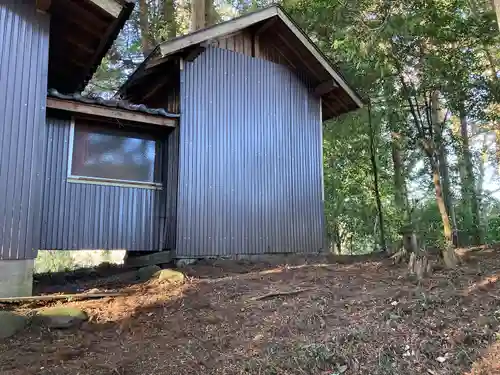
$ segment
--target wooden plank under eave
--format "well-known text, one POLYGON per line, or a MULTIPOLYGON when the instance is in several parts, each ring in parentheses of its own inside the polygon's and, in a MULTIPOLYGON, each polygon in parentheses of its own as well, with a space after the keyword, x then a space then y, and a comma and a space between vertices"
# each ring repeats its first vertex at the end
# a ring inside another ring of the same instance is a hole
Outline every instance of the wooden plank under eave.
POLYGON ((123 6, 118 3, 114 0, 88 0, 92 3, 101 9, 115 18, 118 18, 123 8, 123 6))
POLYGON ((97 105, 80 103, 73 101, 54 98, 47 98, 47 108, 62 110, 71 112, 117 119, 128 121, 171 127, 175 127, 177 122, 176 119, 146 114, 138 113, 122 109, 104 107, 97 105))
POLYGON ((161 54, 164 57, 195 44, 203 42, 207 40, 216 39, 224 35, 234 33, 258 22, 263 21, 277 15, 277 7, 272 7, 250 14, 203 29, 162 43, 159 47, 161 54))
POLYGON ((278 8, 278 15, 283 22, 287 25, 289 29, 306 48, 325 69, 340 86, 349 95, 359 108, 363 108, 363 103, 361 99, 347 83, 334 69, 321 53, 319 51, 315 45, 310 42, 300 29, 298 29, 295 25, 282 10, 278 8))
POLYGON ((314 90, 315 95, 320 96, 321 96, 329 92, 338 87, 338 86, 335 81, 335 80, 331 79, 333 80, 328 80, 321 83, 317 86, 314 90))

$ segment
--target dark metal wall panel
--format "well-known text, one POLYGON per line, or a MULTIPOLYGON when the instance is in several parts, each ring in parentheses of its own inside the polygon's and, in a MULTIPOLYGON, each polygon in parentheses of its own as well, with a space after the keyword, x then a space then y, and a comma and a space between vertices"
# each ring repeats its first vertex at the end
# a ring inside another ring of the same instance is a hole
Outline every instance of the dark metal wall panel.
POLYGON ((71 119, 52 115, 48 119, 45 127, 46 150, 44 159, 43 178, 43 203, 41 227, 42 236, 40 248, 53 250, 66 249, 123 249, 135 251, 154 251, 175 246, 175 232, 170 221, 172 215, 168 213, 173 203, 168 197, 170 180, 176 178, 166 158, 170 153, 175 153, 175 148, 169 152, 168 141, 163 148, 162 168, 165 189, 157 190, 67 182, 71 119))
POLYGON ((320 102, 310 94, 310 90, 284 66, 219 48, 209 48, 192 63, 186 63, 181 78, 181 112, 179 164, 179 197, 178 204, 177 257, 223 256, 227 255, 318 251, 323 248, 322 152, 321 147, 320 102))
POLYGON ((163 196, 165 200, 165 204, 163 205, 165 214, 164 220, 166 225, 165 230, 165 248, 170 249, 176 249, 177 213, 178 181, 179 143, 179 136, 180 132, 178 126, 169 134, 166 143, 164 160, 165 162, 163 170, 164 172, 163 176, 164 180, 165 192, 163 196))
POLYGON ((40 234, 39 229, 41 199, 40 194, 40 178, 43 132, 47 86, 47 75, 50 17, 36 11, 35 0, 17 1, 0 1, 0 259, 31 259, 36 257, 40 234))

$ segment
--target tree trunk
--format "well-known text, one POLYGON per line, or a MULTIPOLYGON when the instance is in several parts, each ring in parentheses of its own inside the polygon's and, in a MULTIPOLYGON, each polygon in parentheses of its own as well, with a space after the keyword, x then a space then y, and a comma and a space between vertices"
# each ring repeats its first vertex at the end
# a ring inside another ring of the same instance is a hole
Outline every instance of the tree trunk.
POLYGON ((452 238, 452 230, 449 218, 447 213, 445 201, 443 196, 439 172, 439 168, 437 163, 435 160, 431 160, 431 166, 436 199, 437 204, 441 217, 443 225, 443 233, 445 241, 444 247, 442 250, 443 259, 445 264, 448 268, 455 268, 457 264, 456 256, 454 252, 452 238))
MULTIPOLYGON (((443 225, 443 235, 445 243, 442 252, 444 263, 449 268, 454 268, 457 264, 457 259, 453 248, 452 239, 452 232, 449 218, 444 199, 441 185, 439 165, 439 158, 436 156, 435 143, 426 136, 426 133, 433 133, 425 131, 424 126, 426 124, 430 125, 428 130, 439 128, 440 131, 442 126, 438 125, 439 117, 439 109, 437 104, 439 104, 439 94, 436 90, 432 93, 430 111, 431 109, 431 121, 427 118, 425 121, 418 109, 418 100, 413 101, 403 77, 401 75, 400 80, 404 89, 417 130, 419 134, 420 144, 429 161, 431 169, 431 174, 435 190, 436 202, 439 210, 443 225)), ((426 111, 430 108, 426 107, 426 111)))
POLYGON ((377 160, 376 149, 374 142, 374 130, 372 120, 371 106, 369 104, 368 113, 368 120, 370 132, 370 156, 374 181, 374 193, 375 195, 378 213, 380 229, 380 244, 383 251, 387 251, 386 245, 384 224, 383 219, 383 214, 381 201, 379 188, 377 160))
POLYGON ((458 243, 458 238, 455 209, 453 198, 450 189, 450 181, 449 176, 448 165, 445 148, 443 143, 441 142, 438 153, 440 175, 442 187, 443 196, 445 203, 447 211, 449 215, 452 227, 452 242, 456 247, 458 243))
POLYGON ((213 0, 205 0, 205 27, 213 26, 216 22, 217 15, 215 11, 214 4, 213 0))
POLYGON ((469 146, 469 140, 467 119, 465 113, 460 113, 460 127, 462 148, 463 168, 463 174, 462 187, 463 197, 467 204, 467 207, 471 210, 472 223, 474 236, 474 244, 479 246, 483 241, 483 235, 481 225, 479 206, 476 190, 472 159, 469 146))
POLYGON ((139 0, 139 21, 141 40, 141 47, 144 57, 147 57, 154 47, 154 42, 151 37, 150 31, 149 18, 149 9, 147 0, 139 0))
POLYGON ((443 225, 443 234, 447 245, 452 244, 452 230, 446 207, 445 201, 443 195, 438 166, 435 161, 431 161, 431 166, 433 181, 435 192, 436 201, 441 217, 443 225))
POLYGON ((340 255, 342 251, 342 242, 339 227, 337 222, 335 222, 333 226, 333 234, 334 238, 335 248, 338 254, 340 255))
POLYGON ((497 165, 497 172, 500 177, 500 129, 496 129, 495 132, 495 153, 497 165))
POLYGON ((500 29, 500 0, 491 0, 493 9, 495 10, 497 17, 497 21, 499 29, 500 29))
POLYGON ((437 160, 441 185, 441 193, 443 198, 447 213, 449 216, 448 222, 451 218, 452 232, 452 243, 457 246, 457 233, 456 218, 453 200, 450 189, 450 185, 445 144, 443 138, 443 127, 445 119, 440 108, 439 95, 439 91, 433 91, 431 98, 431 117, 434 134, 434 141, 437 154, 437 160))
POLYGON ((207 10, 206 7, 208 0, 192 0, 191 5, 191 31, 195 31, 206 27, 207 24, 206 20, 207 14, 206 15, 207 10))
POLYGON ((479 170, 477 187, 478 197, 481 197, 484 191, 483 189, 485 177, 486 168, 487 164, 488 140, 487 139, 488 135, 486 132, 483 136, 482 143, 482 148, 479 166, 479 170))
POLYGON ((407 207, 406 208, 407 196, 406 187, 403 169, 402 155, 401 144, 401 134, 396 132, 391 132, 391 149, 394 172, 394 180, 395 194, 394 196, 396 207, 401 215, 406 215, 407 207))
POLYGON ((163 18, 165 23, 166 29, 166 36, 167 40, 175 37, 177 33, 177 28, 175 8, 174 0, 164 0, 163 13, 163 18))

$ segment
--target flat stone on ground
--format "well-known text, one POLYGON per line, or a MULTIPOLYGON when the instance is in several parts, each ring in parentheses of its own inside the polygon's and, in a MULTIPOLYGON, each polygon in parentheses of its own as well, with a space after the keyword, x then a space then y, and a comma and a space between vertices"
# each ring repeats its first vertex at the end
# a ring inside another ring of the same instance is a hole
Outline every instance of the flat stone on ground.
POLYGON ((199 259, 189 258, 181 258, 176 261, 176 267, 178 268, 182 268, 187 266, 196 264, 198 260, 199 259))
POLYGON ((140 268, 137 272, 137 279, 141 281, 145 281, 151 279, 158 271, 162 271, 160 267, 155 265, 149 265, 151 266, 147 266, 140 268))
POLYGON ((87 314, 83 311, 76 308, 70 307, 55 307, 51 308, 47 308, 40 311, 35 315, 34 321, 39 322, 46 326, 50 328, 57 328, 61 329, 75 327, 80 326, 80 324, 88 319, 87 314))
POLYGON ((21 315, 16 314, 9 311, 0 311, 0 339, 8 338, 12 336, 24 328, 27 322, 27 318, 21 315))
POLYGON ((154 277, 158 278, 159 281, 163 281, 171 283, 183 283, 185 279, 184 273, 170 269, 162 269, 164 270, 157 271, 154 275, 154 277))

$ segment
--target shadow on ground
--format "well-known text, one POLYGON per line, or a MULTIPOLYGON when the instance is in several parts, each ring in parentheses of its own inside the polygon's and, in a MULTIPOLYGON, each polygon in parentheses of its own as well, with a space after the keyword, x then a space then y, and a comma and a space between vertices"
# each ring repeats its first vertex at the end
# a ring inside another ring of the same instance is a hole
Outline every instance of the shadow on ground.
POLYGON ((96 288, 105 290, 110 289, 116 290, 130 286, 137 283, 136 270, 120 265, 116 265, 104 263, 98 266, 89 268, 81 268, 70 271, 52 272, 34 274, 33 294, 38 295, 54 293, 78 293, 90 290, 96 288))
POLYGON ((330 265, 326 259, 309 260, 298 264, 276 265, 242 265, 237 263, 201 264, 186 270, 190 276, 183 286, 154 281, 127 286, 128 296, 102 300, 64 303, 84 309, 91 319, 79 329, 52 331, 34 326, 15 338, 0 344, 0 373, 8 375, 19 374, 112 374, 117 375, 162 374, 332 374, 336 373, 384 375, 417 374, 498 374, 498 346, 497 341, 500 317, 499 281, 494 278, 500 267, 500 259, 494 255, 471 257, 468 264, 458 271, 449 272, 439 271, 419 285, 404 277, 404 270, 379 261, 330 265), (304 291, 293 295, 277 295, 261 298, 270 293, 297 291, 304 291))

